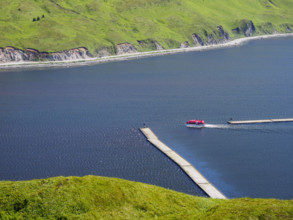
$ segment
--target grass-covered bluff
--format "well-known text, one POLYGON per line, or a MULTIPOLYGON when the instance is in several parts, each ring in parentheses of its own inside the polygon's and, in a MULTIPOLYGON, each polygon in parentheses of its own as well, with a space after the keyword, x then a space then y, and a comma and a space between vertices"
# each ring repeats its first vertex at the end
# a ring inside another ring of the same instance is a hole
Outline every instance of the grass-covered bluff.
POLYGON ((217 29, 219 25, 233 38, 245 37, 244 29, 247 23, 252 21, 255 27, 254 35, 267 34, 275 32, 291 32, 293 28, 293 0, 287 0, 169 0, 0 0, 0 47, 12 46, 21 49, 32 48, 41 51, 53 52, 67 50, 74 48, 85 47, 95 56, 103 48, 113 54, 115 53, 117 44, 128 42, 135 46, 140 51, 144 51, 157 49, 153 42, 158 42, 164 49, 178 48, 180 44, 187 41, 190 46, 195 45, 191 34, 197 34, 204 42, 210 34, 217 38, 217 29))
POLYGON ((118 179, 93 176, 87 176, 83 177, 58 177, 39 180, 21 181, 0 181, 0 219, 81 219, 174 219, 293 219, 293 201, 269 199, 252 199, 246 198, 226 200, 213 199, 197 197, 165 189, 160 187, 118 179))

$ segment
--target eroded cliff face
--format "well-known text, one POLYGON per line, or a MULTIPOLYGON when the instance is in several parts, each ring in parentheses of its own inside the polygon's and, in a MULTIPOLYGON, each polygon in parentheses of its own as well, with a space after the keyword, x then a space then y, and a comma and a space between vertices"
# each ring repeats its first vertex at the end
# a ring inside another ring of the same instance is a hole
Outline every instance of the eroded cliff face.
POLYGON ((147 40, 139 40, 137 41, 140 47, 147 50, 163 50, 164 48, 155 40, 149 39, 145 39, 147 40))
POLYGON ((72 60, 85 59, 94 57, 90 54, 90 52, 85 48, 75 48, 77 49, 73 49, 66 51, 50 53, 42 53, 42 58, 48 60, 57 61, 72 60))
POLYGON ((292 28, 293 30, 293 25, 288 24, 284 24, 283 27, 285 27, 287 32, 292 32, 293 31, 292 28))
POLYGON ((216 34, 220 37, 218 43, 224 43, 230 40, 230 38, 229 33, 224 31, 223 27, 221 25, 217 26, 217 28, 218 32, 216 34))
POLYGON ((243 35, 247 37, 252 35, 253 35, 253 34, 256 30, 256 29, 253 22, 250 20, 241 20, 238 27, 237 27, 231 30, 234 32, 238 34, 245 34, 243 35))
POLYGON ((18 62, 31 60, 35 60, 37 56, 36 51, 31 49, 27 49, 26 51, 23 51, 19 49, 16 49, 12 47, 8 47, 4 48, 0 48, 0 63, 11 62, 18 62))
POLYGON ((157 51, 158 50, 164 50, 164 48, 156 41, 154 41, 154 43, 157 51))
POLYGON ((103 48, 96 49, 95 52, 96 56, 102 58, 100 57, 110 56, 115 54, 115 50, 114 47, 101 47, 103 48))
POLYGON ((192 33, 192 37, 194 42, 194 46, 203 46, 204 44, 203 40, 202 40, 200 36, 199 38, 199 34, 198 36, 195 32, 193 35, 192 33))
POLYGON ((186 41, 180 44, 180 48, 189 48, 190 46, 188 41, 186 41))
POLYGON ((194 46, 203 46, 219 44, 224 43, 230 40, 230 36, 229 36, 228 32, 224 31, 223 27, 220 24, 215 31, 211 33, 209 33, 206 31, 204 31, 204 34, 206 39, 204 40, 196 33, 192 34, 192 38, 194 42, 194 46))
POLYGON ((84 59, 93 57, 90 53, 86 48, 77 48, 60 52, 46 53, 48 52, 40 52, 36 50, 32 49, 21 50, 13 47, 7 47, 3 48, 0 48, 0 63, 14 62, 31 61, 56 61, 73 60, 84 59))
MULTIPOLYGON (((76 60, 92 58, 94 56, 84 47, 58 52, 54 52, 50 53, 46 52, 40 52, 34 49, 28 49, 22 50, 8 46, 4 48, 0 48, 0 63, 32 61, 59 61, 76 60)), ((153 39, 146 39, 144 40, 138 40, 138 49, 133 45, 127 42, 111 46, 106 46, 96 49, 94 52, 95 57, 105 57, 113 55, 119 55, 137 53, 139 48, 140 51, 148 50, 147 51, 161 50, 165 49, 159 43, 159 42, 153 39)), ((177 46, 180 48, 187 48, 193 46, 203 46, 221 44, 230 41, 231 39, 228 32, 220 25, 215 27, 214 31, 207 32, 206 30, 201 30, 191 35, 193 43, 186 41, 177 46)), ((276 26, 268 22, 255 27, 254 23, 250 20, 240 20, 237 27, 231 30, 233 32, 242 36, 248 37, 257 34, 271 34, 276 33, 276 26)), ((284 30, 281 32, 293 32, 293 24, 283 24, 280 27, 284 30)))
POLYGON ((132 44, 128 43, 122 43, 117 45, 117 49, 116 54, 119 55, 126 54, 137 53, 138 51, 132 44))

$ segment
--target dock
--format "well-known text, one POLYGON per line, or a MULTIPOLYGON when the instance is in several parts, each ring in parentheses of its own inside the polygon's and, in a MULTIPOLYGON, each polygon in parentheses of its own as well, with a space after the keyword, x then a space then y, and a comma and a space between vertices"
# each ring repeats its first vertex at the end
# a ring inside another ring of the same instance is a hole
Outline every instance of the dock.
POLYGON ((293 122, 293 118, 286 118, 284 119, 271 119, 255 120, 251 120, 235 121, 232 120, 227 122, 230 124, 250 124, 267 123, 272 123, 289 122, 293 122))
POLYGON ((162 152, 174 162, 179 165, 180 168, 189 176, 191 180, 203 190, 206 194, 212 198, 224 199, 228 199, 214 186, 197 170, 187 161, 174 151, 158 139, 158 138, 153 132, 150 128, 140 128, 140 130, 151 144, 156 147, 156 148, 162 152))

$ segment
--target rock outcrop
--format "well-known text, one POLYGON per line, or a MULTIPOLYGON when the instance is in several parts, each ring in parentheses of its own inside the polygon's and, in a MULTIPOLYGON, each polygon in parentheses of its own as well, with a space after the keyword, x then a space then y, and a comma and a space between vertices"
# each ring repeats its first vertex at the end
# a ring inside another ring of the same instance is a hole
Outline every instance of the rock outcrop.
POLYGON ((155 40, 149 39, 145 40, 139 40, 137 41, 140 47, 144 48, 148 50, 161 50, 165 49, 155 40))
POLYGON ((230 39, 229 33, 225 32, 222 26, 221 25, 217 26, 218 31, 218 35, 221 37, 219 39, 221 40, 217 43, 223 43, 229 41, 230 39))
POLYGON ((33 61, 56 61, 71 60, 84 59, 93 57, 86 48, 77 48, 60 52, 46 53, 48 52, 40 52, 34 49, 29 49, 23 50, 25 51, 12 47, 7 47, 3 48, 0 48, 0 63, 11 62, 33 61))
POLYGON ((223 27, 219 25, 215 31, 211 33, 209 33, 206 31, 204 31, 204 34, 206 38, 206 40, 204 40, 197 34, 196 33, 192 34, 192 37, 194 42, 194 46, 215 45, 214 44, 224 43, 231 39, 228 33, 224 31, 223 27))
POLYGON ((115 50, 114 47, 103 47, 95 50, 95 55, 96 53, 97 57, 101 57, 110 56, 115 54, 115 50))
POLYGON ((252 21, 251 20, 247 21, 249 20, 243 20, 241 21, 239 26, 231 30, 234 32, 238 34, 243 34, 247 37, 253 35, 253 34, 255 31, 256 30, 254 25, 252 21))
POLYGON ((292 32, 292 30, 290 26, 287 26, 286 29, 288 32, 292 32))
POLYGON ((126 54, 137 53, 138 51, 132 44, 128 43, 120 43, 122 44, 118 44, 117 47, 116 54, 119 55, 126 54))
POLYGON ((252 35, 255 31, 256 30, 254 25, 252 21, 251 21, 244 23, 244 26, 242 28, 243 31, 245 36, 247 37, 252 35))
POLYGON ((164 48, 156 41, 154 41, 154 43, 157 51, 158 50, 164 50, 164 48))
POLYGON ((42 53, 42 58, 48 60, 58 61, 69 60, 74 60, 91 58, 93 57, 86 48, 75 48, 77 49, 73 49, 69 50, 60 52, 48 53, 42 53))
POLYGON ((36 60, 39 54, 39 52, 35 50, 29 49, 28 49, 25 51, 11 47, 7 46, 9 47, 1 48, 0 49, 0 63, 11 62, 19 62, 23 61, 36 60))
POLYGON ((196 33, 192 34, 192 36, 194 43, 195 46, 203 46, 204 44, 204 43, 200 37, 196 34, 194 34, 196 33))
POLYGON ((188 41, 186 41, 180 44, 180 48, 189 48, 190 46, 188 41))

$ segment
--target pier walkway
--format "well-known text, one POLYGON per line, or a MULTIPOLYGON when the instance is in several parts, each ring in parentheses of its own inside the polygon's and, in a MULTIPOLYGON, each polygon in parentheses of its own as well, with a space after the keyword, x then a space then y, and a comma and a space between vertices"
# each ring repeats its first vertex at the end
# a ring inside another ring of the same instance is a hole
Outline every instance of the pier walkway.
POLYGON ((293 122, 293 118, 287 118, 285 119, 272 119, 256 120, 251 120, 235 121, 232 120, 227 122, 230 124, 249 124, 264 123, 272 123, 287 122, 293 122))
POLYGON ((172 160, 181 167, 181 168, 205 193, 212 198, 227 199, 222 193, 211 184, 208 180, 203 177, 199 171, 198 171, 187 161, 166 145, 158 139, 158 137, 154 134, 150 128, 142 128, 140 129, 143 134, 144 134, 148 141, 172 160))

